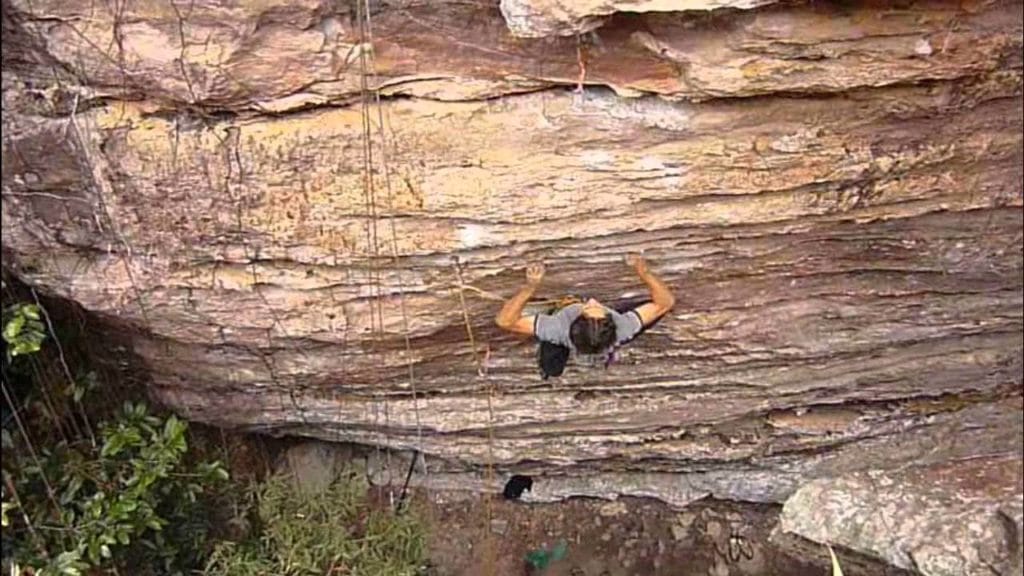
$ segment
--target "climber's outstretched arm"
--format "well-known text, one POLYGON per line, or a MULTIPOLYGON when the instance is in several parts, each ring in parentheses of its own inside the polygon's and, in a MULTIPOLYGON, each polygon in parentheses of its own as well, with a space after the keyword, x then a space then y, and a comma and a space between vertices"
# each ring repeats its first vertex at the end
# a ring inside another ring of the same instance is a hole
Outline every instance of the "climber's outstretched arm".
POLYGON ((675 297, 666 285, 650 271, 644 258, 639 255, 629 255, 626 262, 633 266, 639 276, 649 288, 652 302, 641 305, 635 309, 644 326, 649 326, 670 310, 675 305, 675 297))
POLYGON ((534 335, 535 316, 522 317, 522 313, 526 304, 536 291, 544 275, 544 265, 539 263, 529 265, 526 270, 527 284, 514 296, 506 302, 496 317, 496 324, 503 329, 521 334, 534 335))

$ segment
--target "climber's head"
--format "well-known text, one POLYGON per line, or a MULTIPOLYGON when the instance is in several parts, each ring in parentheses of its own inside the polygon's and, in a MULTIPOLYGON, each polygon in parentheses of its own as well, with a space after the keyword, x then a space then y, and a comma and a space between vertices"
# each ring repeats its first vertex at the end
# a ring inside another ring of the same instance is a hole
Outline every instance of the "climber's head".
POLYGON ((583 309, 580 315, 572 324, 570 328, 570 338, 577 351, 583 354, 599 354, 605 352, 614 344, 616 335, 615 324, 609 316, 606 308, 592 297, 583 304, 583 309))
POLYGON ((595 319, 606 318, 608 314, 606 309, 600 302, 593 298, 590 298, 584 302, 581 314, 584 316, 595 319))

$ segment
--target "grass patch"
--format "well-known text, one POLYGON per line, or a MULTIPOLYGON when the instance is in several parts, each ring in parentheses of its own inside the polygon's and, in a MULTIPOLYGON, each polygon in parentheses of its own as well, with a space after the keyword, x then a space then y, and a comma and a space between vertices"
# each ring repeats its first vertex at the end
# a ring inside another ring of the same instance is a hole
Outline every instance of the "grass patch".
POLYGON ((204 571, 205 576, 252 576, 272 574, 283 576, 342 574, 354 576, 411 576, 422 572, 425 561, 425 535, 423 526, 412 512, 396 515, 388 511, 374 508, 368 500, 366 485, 357 474, 344 474, 322 493, 305 493, 294 488, 286 477, 275 476, 254 487, 251 492, 250 521, 253 527, 248 538, 240 542, 222 542, 216 547, 204 571))

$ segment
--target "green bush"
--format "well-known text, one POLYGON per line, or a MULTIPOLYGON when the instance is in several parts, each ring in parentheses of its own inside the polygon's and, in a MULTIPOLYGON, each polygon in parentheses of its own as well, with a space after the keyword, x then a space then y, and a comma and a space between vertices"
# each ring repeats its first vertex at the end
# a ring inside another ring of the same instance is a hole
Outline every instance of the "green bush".
MULTIPOLYGON (((127 403, 106 422, 100 423, 98 438, 94 441, 90 426, 66 425, 72 418, 86 419, 84 411, 30 409, 30 403, 14 406, 7 376, 20 363, 39 361, 28 357, 40 351, 47 334, 36 305, 14 304, 3 309, 4 369, 3 492, 3 570, 45 576, 125 570, 126 574, 184 574, 203 564, 210 547, 207 541, 210 505, 202 500, 226 485, 227 471, 217 462, 189 462, 186 424, 172 415, 164 418, 151 414, 144 404, 127 403)), ((34 368, 20 372, 37 376, 22 385, 28 394, 77 403, 98 384, 94 378, 56 385, 40 379, 43 372, 34 368), (58 394, 45 394, 62 386, 67 389, 58 394)))
MULTIPOLYGON (((399 576, 419 573, 425 555, 422 528, 413 515, 395 515, 368 503, 365 484, 346 474, 322 494, 307 494, 295 490, 282 478, 272 478, 249 491, 251 527, 242 542, 216 541, 216 528, 228 528, 218 513, 240 502, 230 493, 227 470, 218 462, 204 461, 188 448, 187 424, 172 415, 164 417, 151 413, 144 404, 128 402, 119 408, 105 406, 98 393, 102 386, 92 372, 74 382, 48 381, 40 366, 50 361, 43 346, 50 334, 41 319, 39 306, 16 303, 3 309, 4 378, 3 431, 2 572, 27 576, 69 576, 110 574, 121 576, 205 574, 209 576, 295 576, 337 574, 352 576, 399 576), (109 416, 94 429, 82 404, 91 404, 109 416), (21 374, 16 386, 8 377, 21 374)), ((69 375, 66 365, 53 373, 69 375)))
POLYGON ((206 508, 198 498, 227 479, 227 471, 217 462, 188 465, 183 461, 187 451, 186 424, 173 416, 162 419, 148 413, 145 405, 127 403, 116 418, 100 426, 102 443, 96 450, 83 442, 70 446, 62 442, 53 447, 40 449, 38 463, 29 457, 5 473, 5 484, 12 482, 19 496, 21 508, 33 525, 31 532, 27 523, 15 523, 19 516, 8 512, 12 526, 4 531, 5 548, 23 568, 30 567, 43 574, 65 574, 73 576, 91 568, 126 566, 134 573, 182 574, 203 561, 208 523, 206 508))
POLYGON ((425 559, 425 540, 422 526, 412 514, 394 515, 386 511, 373 509, 367 499, 366 486, 352 474, 343 476, 322 493, 312 494, 295 490, 286 478, 274 477, 255 487, 252 492, 257 528, 251 538, 242 542, 224 542, 217 546, 204 572, 205 576, 297 576, 333 574, 356 576, 398 576, 419 574, 425 559))
POLYGON ((5 308, 2 315, 4 327, 2 333, 3 339, 6 345, 6 353, 9 361, 16 356, 34 353, 40 350, 46 334, 45 328, 40 318, 40 311, 38 306, 30 304, 15 304, 5 308))

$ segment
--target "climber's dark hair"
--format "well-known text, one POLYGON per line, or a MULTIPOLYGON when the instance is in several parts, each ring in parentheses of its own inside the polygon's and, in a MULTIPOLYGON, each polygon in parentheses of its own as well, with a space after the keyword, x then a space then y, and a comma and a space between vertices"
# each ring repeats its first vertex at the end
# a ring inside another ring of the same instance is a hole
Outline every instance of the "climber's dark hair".
POLYGON ((581 314, 570 326, 570 339, 578 352, 582 354, 600 354, 611 348, 615 342, 616 336, 615 324, 610 317, 606 316, 602 318, 591 318, 581 314))

